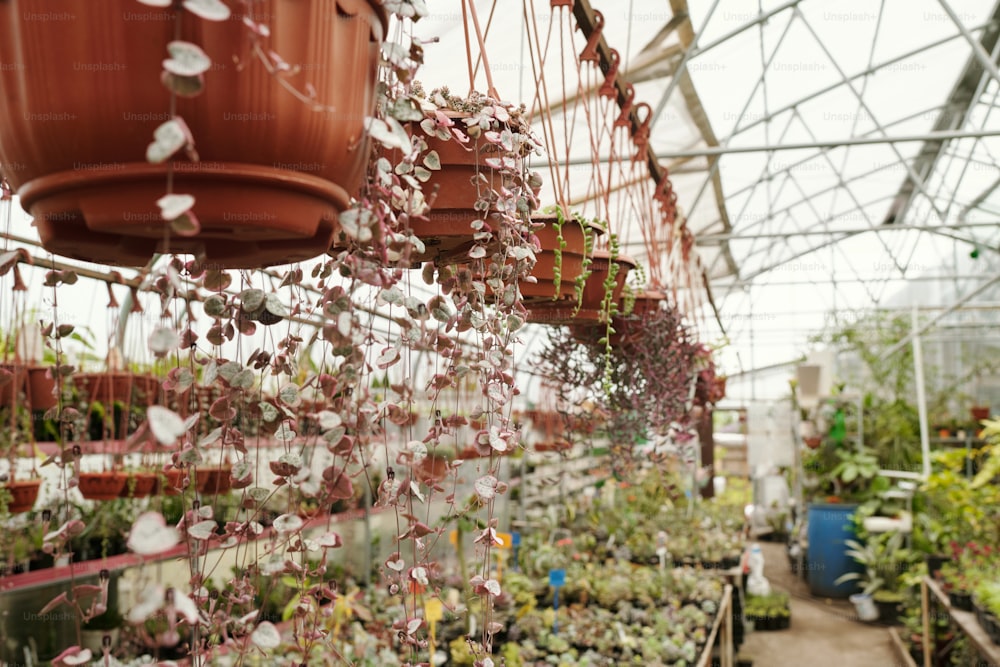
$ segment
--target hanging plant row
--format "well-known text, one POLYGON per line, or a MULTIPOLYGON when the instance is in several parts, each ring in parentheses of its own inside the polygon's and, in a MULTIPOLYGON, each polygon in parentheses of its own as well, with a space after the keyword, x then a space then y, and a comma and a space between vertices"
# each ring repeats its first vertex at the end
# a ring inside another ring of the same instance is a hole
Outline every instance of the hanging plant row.
MULTIPOLYGON (((566 432, 612 440, 684 429, 693 385, 694 347, 677 306, 645 285, 642 267, 619 251, 617 235, 561 205, 540 211, 541 176, 531 166, 545 152, 524 106, 504 102, 492 85, 463 97, 415 82, 425 46, 409 35, 409 23, 427 14, 425 2, 358 0, 99 0, 85 13, 67 1, 13 0, 0 6, 0 59, 32 65, 0 71, 0 162, 24 166, 7 176, 36 222, 43 246, 54 253, 115 266, 141 266, 122 308, 108 283, 111 330, 141 332, 141 340, 110 340, 102 369, 77 345, 86 332, 60 318, 80 276, 64 267, 45 271, 44 290, 51 308, 32 313, 20 271, 31 259, 15 251, 0 252, 0 277, 14 295, 0 368, 0 449, 8 462, 0 493, 0 517, 12 527, 44 526, 39 543, 54 560, 68 560, 73 583, 41 603, 38 614, 64 613, 70 621, 58 650, 39 658, 61 667, 147 650, 159 659, 183 658, 200 667, 225 659, 242 665, 292 655, 302 663, 354 660, 355 639, 366 633, 390 638, 372 664, 419 664, 433 658, 437 622, 475 619, 461 631, 467 664, 491 667, 509 633, 518 577, 503 578, 494 565, 510 546, 500 524, 510 459, 524 447, 515 401, 519 394, 517 349, 527 323, 557 325, 539 367, 569 400, 585 396, 588 414, 563 414, 566 432), (76 580, 75 557, 109 514, 117 518, 116 546, 144 560, 184 554, 187 579, 165 581, 143 576, 124 614, 130 649, 84 646, 84 627, 105 621, 115 599, 110 572, 93 583, 76 580), (384 613, 374 620, 356 592, 328 577, 342 551, 370 550, 384 613), (392 532, 374 546, 321 519, 356 506, 384 517, 392 532), (459 601, 444 593, 442 558, 454 527, 456 545, 469 533, 471 555, 448 580, 459 601), (126 62, 60 81, 68 63, 100 63, 105 47, 79 36, 99 33, 126 62), (293 592, 277 615, 260 613, 281 586, 293 592), (389 10, 402 22, 401 42, 385 41, 389 10), (65 22, 28 20, 43 11, 72 17, 65 22), (262 267, 308 260, 312 263, 266 272, 262 267), (29 45, 54 45, 41 61, 29 45)), ((720 599, 716 590, 684 607, 625 596, 618 600, 666 617, 688 633, 672 647, 648 647, 656 658, 690 660, 720 599)), ((563 653, 534 613, 525 621, 549 655, 563 653)), ((583 608, 561 617, 596 623, 610 620, 609 611, 583 608)), ((639 655, 624 642, 608 649, 625 659, 639 655)), ((578 651, 594 653, 582 634, 578 651)))

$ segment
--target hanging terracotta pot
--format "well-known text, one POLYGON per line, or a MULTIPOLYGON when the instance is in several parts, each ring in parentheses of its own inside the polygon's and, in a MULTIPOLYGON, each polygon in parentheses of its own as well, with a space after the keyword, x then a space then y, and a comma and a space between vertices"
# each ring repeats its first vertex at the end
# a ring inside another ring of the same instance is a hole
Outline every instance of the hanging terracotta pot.
MULTIPOLYGON (((612 261, 610 253, 605 250, 598 250, 593 253, 590 268, 590 273, 584 285, 579 310, 574 305, 563 302, 542 302, 526 304, 529 322, 552 325, 604 326, 605 312, 603 306, 605 294, 605 281, 611 269, 612 261)), ((619 304, 629 272, 636 266, 636 261, 628 256, 620 255, 615 260, 618 267, 610 296, 612 303, 619 304)))
POLYGON ((39 494, 42 480, 39 478, 25 480, 7 482, 2 486, 12 497, 8 504, 8 511, 12 514, 19 514, 29 511, 33 508, 39 494))
POLYGON ((125 473, 116 471, 107 472, 80 472, 79 477, 79 489, 84 498, 92 500, 110 500, 119 498, 129 478, 125 473))
POLYGON ((535 252, 536 262, 530 275, 538 282, 519 281, 519 288, 525 302, 569 300, 576 298, 577 279, 584 274, 588 248, 592 246, 593 239, 603 232, 600 226, 571 219, 565 220, 561 227, 562 244, 560 244, 560 230, 557 226, 559 218, 556 213, 532 215, 532 222, 543 224, 534 232, 541 248, 535 252), (557 271, 559 279, 557 284, 556 279, 557 271))
POLYGON ((222 494, 231 490, 232 486, 232 481, 231 477, 232 469, 232 465, 207 465, 209 466, 198 466, 196 481, 198 492, 210 495, 222 494))
POLYGON ((655 289, 640 290, 635 294, 631 313, 628 317, 642 319, 660 310, 661 304, 664 303, 667 297, 666 293, 655 289))
POLYGON ((143 6, 132 0, 91 0, 83 12, 76 0, 8 0, 0 3, 0 62, 18 65, 0 69, 0 160, 25 209, 32 214, 44 247, 57 254, 107 264, 140 267, 156 252, 192 253, 224 267, 257 267, 309 259, 326 251, 337 231, 337 215, 362 183, 369 157, 364 117, 373 115, 379 54, 388 18, 376 0, 266 0, 253 4, 254 16, 263 17, 271 33, 264 47, 301 70, 282 73, 281 80, 299 91, 314 89, 319 108, 292 95, 251 51, 248 30, 238 13, 242 3, 226 2, 235 10, 228 21, 204 21, 186 10, 143 6), (165 193, 167 166, 143 162, 155 129, 171 118, 169 92, 159 82, 168 42, 179 39, 198 44, 213 61, 200 96, 177 99, 177 112, 191 130, 200 162, 174 161, 174 192, 193 195, 201 232, 192 237, 169 236, 155 201, 165 193), (181 13, 180 29, 175 31, 174 11, 181 13))
POLYGON ((154 488, 153 495, 157 495, 161 494, 171 496, 180 495, 183 491, 184 481, 187 475, 187 470, 172 467, 160 472, 157 477, 157 484, 154 488))
POLYGON ((28 397, 31 409, 45 411, 57 406, 56 389, 56 382, 50 375, 50 367, 44 366, 33 366, 27 368, 28 388, 28 397))
MULTIPOLYGON (((502 223, 497 214, 475 208, 478 201, 491 190, 498 191, 506 186, 499 171, 490 166, 488 159, 502 157, 523 163, 522 157, 502 152, 499 146, 481 138, 471 138, 462 131, 465 142, 456 139, 442 140, 432 136, 427 138, 428 152, 436 151, 439 157, 441 168, 433 171, 422 187, 431 209, 426 215, 411 218, 410 229, 425 245, 425 252, 411 257, 412 262, 434 261, 439 262, 466 261, 469 250, 476 244, 472 222, 482 219, 494 229, 502 223)), ((455 121, 455 129, 462 130, 467 126, 461 121, 472 116, 468 113, 443 109, 444 114, 455 121)), ((494 233, 494 240, 485 246, 488 253, 496 248, 499 242, 494 233)))
POLYGON ((127 498, 142 498, 150 496, 158 486, 158 478, 156 473, 145 471, 132 472, 127 474, 125 483, 118 497, 127 498))

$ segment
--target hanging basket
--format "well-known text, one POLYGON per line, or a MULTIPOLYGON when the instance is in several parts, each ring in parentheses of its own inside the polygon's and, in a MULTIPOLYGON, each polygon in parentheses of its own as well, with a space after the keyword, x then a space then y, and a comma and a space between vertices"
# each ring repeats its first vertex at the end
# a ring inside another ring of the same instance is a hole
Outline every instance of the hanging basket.
POLYGON ((232 489, 232 480, 231 476, 232 470, 232 465, 212 465, 208 466, 199 466, 197 470, 196 481, 198 493, 213 495, 226 493, 232 489))
POLYGON ((164 495, 173 496, 180 495, 183 491, 183 485, 187 474, 184 469, 172 467, 161 471, 157 474, 157 482, 152 492, 152 495, 164 495))
POLYGON ((39 494, 42 481, 40 478, 20 481, 13 481, 5 483, 3 487, 12 497, 8 505, 8 510, 10 514, 20 514, 31 510, 34 506, 39 494))
POLYGON ((131 472, 126 477, 126 481, 119 495, 122 498, 144 498, 150 496, 158 486, 158 478, 155 472, 141 471, 139 472, 131 472))
POLYGON ((129 476, 121 472, 112 471, 110 472, 82 472, 79 476, 79 490, 85 499, 94 500, 112 500, 120 497, 126 485, 129 476))
MULTIPOLYGON (((610 253, 604 249, 593 252, 590 268, 590 273, 584 285, 579 309, 575 309, 575 304, 563 302, 542 302, 526 304, 529 322, 556 326, 563 325, 579 325, 585 327, 605 327, 605 314, 603 306, 605 293, 605 281, 609 273, 612 261, 610 253)), ((622 255, 615 259, 618 267, 611 293, 611 303, 619 304, 629 272, 636 266, 636 261, 630 257, 622 255)))
POLYGON ((183 9, 180 31, 175 33, 174 10, 141 6, 133 0, 91 0, 83 12, 76 0, 10 0, 0 3, 0 62, 20 65, 0 69, 0 162, 29 212, 45 248, 60 255, 111 265, 142 266, 157 252, 192 253, 224 267, 249 268, 306 260, 326 251, 337 232, 337 216, 362 183, 369 157, 365 118, 373 114, 380 47, 388 19, 376 0, 267 0, 254 4, 254 14, 265 18, 271 33, 265 46, 302 70, 283 74, 282 79, 301 92, 313 87, 322 110, 288 92, 249 49, 248 29, 236 14, 226 21, 206 21, 183 9), (155 201, 165 194, 167 166, 143 162, 155 129, 170 118, 169 92, 159 81, 167 44, 177 38, 201 45, 213 62, 200 96, 177 99, 177 113, 191 129, 200 162, 174 161, 174 192, 193 195, 201 232, 194 237, 170 236, 155 201), (33 20, 39 16, 61 16, 65 20, 33 20))
POLYGON ((592 239, 604 232, 598 225, 568 219, 561 225, 562 247, 559 240, 558 215, 552 214, 533 214, 531 222, 543 224, 534 232, 541 248, 535 252, 536 260, 531 275, 537 282, 519 281, 519 288, 526 303, 575 299, 577 279, 584 274, 589 234, 592 239), (559 275, 558 284, 556 278, 557 270, 559 275), (560 249, 560 257, 555 253, 560 249))
MULTIPOLYGON (((440 169, 431 170, 429 179, 420 186, 431 208, 425 215, 410 217, 410 231, 424 243, 425 252, 410 256, 411 262, 463 263, 468 260, 468 253, 475 246, 483 246, 488 255, 499 247, 498 227, 508 223, 491 207, 495 194, 505 190, 515 192, 525 185, 515 178, 513 183, 507 173, 497 167, 500 160, 507 161, 508 171, 523 172, 524 157, 515 150, 508 150, 480 135, 475 138, 469 137, 464 120, 472 117, 471 113, 441 108, 442 113, 454 122, 451 139, 443 140, 435 136, 426 136, 427 154, 435 150, 440 162, 440 169), (476 239, 475 220, 484 220, 493 237, 487 242, 476 239), (454 138, 456 130, 463 140, 454 138)), ((502 122, 492 119, 491 132, 520 131, 515 120, 502 122)), ((393 157, 399 157, 399 152, 393 152, 393 157)))
POLYGON ((33 366, 27 368, 28 394, 29 403, 32 410, 46 411, 56 406, 58 402, 55 394, 56 388, 56 381, 49 375, 50 367, 40 366, 33 366))

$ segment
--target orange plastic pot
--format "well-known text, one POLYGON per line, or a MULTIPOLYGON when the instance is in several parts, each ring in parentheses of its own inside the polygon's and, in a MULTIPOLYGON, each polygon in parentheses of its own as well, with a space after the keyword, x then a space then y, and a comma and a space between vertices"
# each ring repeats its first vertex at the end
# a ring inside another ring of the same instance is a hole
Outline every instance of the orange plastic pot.
POLYGON ((222 466, 198 466, 196 479, 197 489, 200 493, 212 495, 225 493, 231 490, 232 486, 232 482, 231 477, 232 467, 228 465, 222 466))
POLYGON ((264 46, 300 69, 280 78, 301 92, 314 87, 320 109, 293 96, 250 50, 242 3, 226 0, 233 12, 229 21, 205 21, 182 9, 145 7, 132 0, 90 0, 84 12, 77 0, 8 0, 0 3, 0 62, 8 64, 0 70, 0 164, 34 220, 44 247, 58 254, 104 264, 143 266, 154 252, 192 253, 224 267, 257 267, 304 260, 326 252, 337 232, 337 216, 363 181, 369 155, 365 121, 374 111, 379 52, 388 19, 376 0, 265 0, 253 4, 255 17, 264 17, 271 33, 264 46), (194 195, 201 232, 193 237, 170 236, 155 201, 165 193, 167 166, 144 162, 155 129, 170 118, 170 93, 159 81, 167 44, 176 38, 200 45, 213 61, 202 95, 177 99, 177 113, 192 131, 200 162, 174 161, 174 192, 194 195), (175 33, 175 11, 180 13, 180 27, 175 33))
POLYGON ((92 500, 112 500, 120 497, 127 484, 128 476, 120 472, 98 472, 92 473, 84 472, 79 474, 79 489, 84 498, 92 500))
MULTIPOLYGON (((467 253, 476 244, 472 222, 484 218, 491 227, 501 224, 495 215, 475 208, 476 203, 488 190, 498 190, 503 186, 501 177, 496 170, 486 164, 485 159, 499 155, 498 148, 484 139, 471 139, 465 144, 453 138, 443 141, 433 137, 426 137, 428 149, 436 151, 440 159, 441 169, 432 171, 430 179, 422 186, 432 209, 425 216, 412 218, 409 229, 425 244, 425 252, 411 257, 411 261, 463 262, 467 260, 467 253)), ((461 118, 467 118, 468 114, 445 110, 446 115, 457 120, 456 128, 464 128, 461 118)), ((487 245, 488 252, 495 247, 496 242, 487 245)))
MULTIPOLYGON (((529 322, 556 326, 565 325, 579 325, 586 328, 604 324, 605 312, 603 306, 605 294, 605 282, 611 266, 610 252, 603 250, 594 251, 591 262, 589 275, 584 285, 579 310, 573 304, 565 301, 543 302, 526 304, 529 322)), ((628 274, 636 265, 636 260, 623 255, 616 258, 618 268, 610 295, 611 302, 616 304, 620 302, 628 274)))
POLYGON ((134 472, 127 475, 125 484, 120 492, 119 497, 126 498, 142 498, 150 496, 158 486, 158 478, 155 472, 134 472))
POLYGON ((29 479, 29 480, 6 482, 3 487, 12 497, 8 505, 8 511, 12 514, 17 514, 29 511, 33 508, 39 494, 42 479, 29 479))

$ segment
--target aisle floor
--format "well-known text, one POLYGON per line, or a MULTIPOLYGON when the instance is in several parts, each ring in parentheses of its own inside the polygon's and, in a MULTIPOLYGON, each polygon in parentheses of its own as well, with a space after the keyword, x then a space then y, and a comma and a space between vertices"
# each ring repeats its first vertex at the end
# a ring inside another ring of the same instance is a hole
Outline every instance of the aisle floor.
POLYGON ((805 582, 791 574, 784 543, 761 543, 765 556, 765 574, 774 589, 791 592, 791 629, 780 631, 756 632, 748 634, 739 652, 739 658, 752 659, 754 667, 783 667, 793 665, 807 665, 811 667, 894 667, 901 664, 893 651, 887 628, 865 624, 855 620, 854 608, 849 602, 812 597, 805 582))

